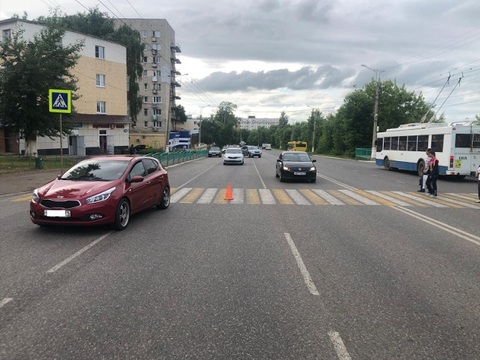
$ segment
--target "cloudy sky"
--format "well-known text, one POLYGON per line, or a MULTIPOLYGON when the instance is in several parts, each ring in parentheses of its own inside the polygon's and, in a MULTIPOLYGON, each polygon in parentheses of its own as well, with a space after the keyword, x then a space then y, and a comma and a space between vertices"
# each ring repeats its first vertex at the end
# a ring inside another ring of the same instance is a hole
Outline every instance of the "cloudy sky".
POLYGON ((0 20, 26 12, 30 20, 42 15, 49 15, 50 9, 57 7, 69 15, 95 7, 113 17, 140 18, 165 18, 173 28, 182 51, 178 56, 182 64, 176 67, 183 74, 178 80, 183 84, 178 93, 188 114, 208 116, 222 101, 229 101, 239 106, 235 115, 277 118, 283 110, 292 121, 305 121, 313 107, 326 114, 337 111, 347 94, 363 86, 379 75, 381 80, 390 79, 418 94, 422 93, 426 101, 435 105, 439 115, 444 113, 448 122, 470 120, 480 113, 480 0, 245 0, 241 1, 221 0, 51 0, 0 0, 0 20))

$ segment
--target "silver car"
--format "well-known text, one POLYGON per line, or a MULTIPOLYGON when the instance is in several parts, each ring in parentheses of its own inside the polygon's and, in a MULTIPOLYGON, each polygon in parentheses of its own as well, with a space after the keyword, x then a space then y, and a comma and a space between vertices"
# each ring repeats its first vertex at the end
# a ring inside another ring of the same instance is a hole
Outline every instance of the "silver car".
POLYGON ((241 148, 227 148, 224 154, 223 159, 223 163, 224 165, 231 164, 236 164, 243 165, 244 163, 244 156, 241 148))

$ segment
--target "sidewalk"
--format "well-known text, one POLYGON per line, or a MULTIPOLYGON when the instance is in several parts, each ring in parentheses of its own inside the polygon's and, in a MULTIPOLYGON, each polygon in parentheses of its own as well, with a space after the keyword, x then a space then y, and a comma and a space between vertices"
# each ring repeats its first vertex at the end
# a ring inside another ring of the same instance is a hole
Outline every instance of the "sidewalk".
POLYGON ((33 170, 31 171, 15 173, 0 174, 0 196, 3 195, 31 192, 36 188, 48 182, 56 177, 60 172, 60 170, 33 170))

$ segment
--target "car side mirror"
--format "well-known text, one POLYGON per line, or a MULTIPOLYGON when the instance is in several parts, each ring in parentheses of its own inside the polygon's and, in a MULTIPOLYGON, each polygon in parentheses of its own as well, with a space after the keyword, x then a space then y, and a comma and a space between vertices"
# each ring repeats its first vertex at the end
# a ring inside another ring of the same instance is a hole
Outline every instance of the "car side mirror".
POLYGON ((135 176, 134 176, 130 179, 130 183, 134 183, 143 182, 144 178, 142 176, 137 175, 135 176))
POLYGON ((312 163, 318 161, 316 159, 312 159, 312 163))

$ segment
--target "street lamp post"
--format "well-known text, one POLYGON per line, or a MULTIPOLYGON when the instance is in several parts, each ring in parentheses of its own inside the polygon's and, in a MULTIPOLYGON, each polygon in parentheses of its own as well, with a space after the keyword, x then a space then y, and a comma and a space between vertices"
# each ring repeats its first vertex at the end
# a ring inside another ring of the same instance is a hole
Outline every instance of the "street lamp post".
POLYGON ((380 84, 379 79, 380 81, 380 76, 379 74, 385 70, 377 69, 373 69, 363 64, 361 66, 366 68, 374 72, 375 72, 376 87, 375 98, 374 109, 373 130, 372 141, 371 156, 371 160, 375 161, 376 157, 376 147, 378 119, 378 106, 379 100, 380 84))

